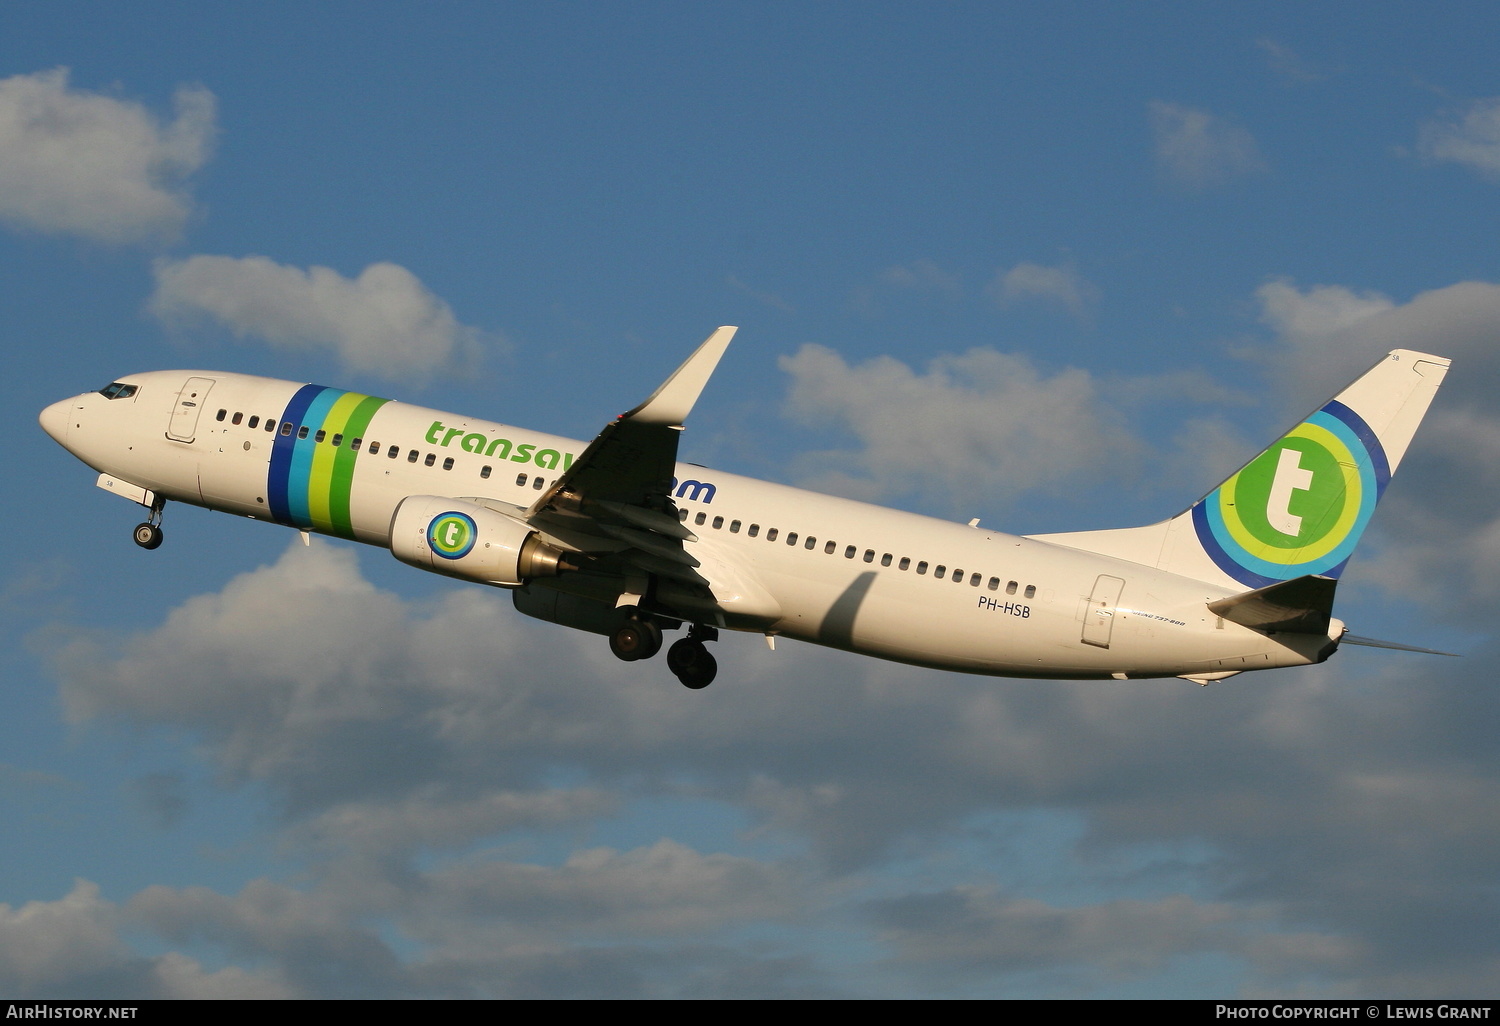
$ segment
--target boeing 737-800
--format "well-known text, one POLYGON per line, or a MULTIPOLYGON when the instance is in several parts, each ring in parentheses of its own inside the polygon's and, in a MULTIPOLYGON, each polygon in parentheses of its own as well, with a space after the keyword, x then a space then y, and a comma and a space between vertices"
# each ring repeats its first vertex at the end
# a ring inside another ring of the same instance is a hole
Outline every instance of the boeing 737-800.
POLYGON ((1337 581, 1450 364, 1443 358, 1398 349, 1183 513, 1149 527, 1017 537, 676 462, 680 431, 736 329, 716 330, 645 402, 611 422, 590 444, 329 387, 202 370, 134 374, 41 411, 40 424, 56 441, 100 474, 98 484, 150 510, 134 538, 146 550, 160 545, 162 508, 172 500, 388 548, 402 562, 455 578, 510 589, 518 611, 606 637, 621 660, 647 659, 661 650, 663 630, 688 629, 667 651, 668 668, 689 688, 711 683, 717 664, 704 645, 725 629, 788 637, 925 667, 1004 676, 1085 679, 1180 676, 1203 684, 1245 671, 1322 662, 1343 642, 1386 644, 1352 637, 1330 613, 1337 581))

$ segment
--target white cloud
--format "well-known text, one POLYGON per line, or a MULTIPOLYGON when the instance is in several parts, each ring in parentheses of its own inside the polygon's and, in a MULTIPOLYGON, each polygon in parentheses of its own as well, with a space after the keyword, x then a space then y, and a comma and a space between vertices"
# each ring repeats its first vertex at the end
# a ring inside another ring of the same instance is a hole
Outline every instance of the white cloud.
MULTIPOLYGON (((436 601, 407 601, 370 585, 347 546, 292 544, 280 560, 171 610, 160 625, 131 639, 78 640, 60 656, 63 694, 79 727, 131 724, 194 738, 230 782, 253 780, 273 798, 281 850, 309 862, 296 887, 259 879, 228 896, 206 888, 149 887, 116 909, 81 892, 71 909, 36 908, 27 922, 60 953, 27 978, 72 980, 133 962, 112 947, 124 927, 149 930, 172 946, 212 944, 247 977, 190 980, 316 996, 348 993, 534 996, 826 993, 841 978, 866 995, 881 993, 890 962, 820 963, 828 931, 850 938, 846 952, 884 942, 925 975, 906 984, 945 994, 943 982, 987 965, 988 987, 1038 972, 1032 945, 1087 979, 1152 977, 1197 948, 1215 951, 1253 980, 1331 979, 1346 989, 1380 989, 1394 958, 1410 973, 1407 989, 1485 990, 1495 946, 1466 922, 1500 848, 1490 689, 1435 685, 1451 668, 1400 668, 1350 687, 1328 666, 1203 691, 1173 680, 1106 684, 1009 682, 928 672, 787 643, 774 652, 732 635, 720 642, 721 679, 702 702, 667 679, 660 663, 615 662, 599 638, 521 620, 494 591, 457 585, 436 601), (1062 809, 1082 822, 1090 855, 1052 841, 1048 870, 1119 888, 1108 854, 1191 843, 1207 853, 1192 863, 1129 857, 1132 897, 1075 908, 1035 893, 1023 874, 995 891, 985 870, 954 881, 941 866, 975 844, 1030 848, 1036 839, 974 835, 973 816, 1062 809), (700 817, 675 814, 653 840, 610 846, 583 839, 619 820, 634 802, 697 801, 715 817, 752 826, 754 848, 798 852, 778 859, 689 842, 678 831, 703 829, 700 817), (936 891, 964 912, 945 936, 928 897, 936 891), (882 861, 891 847, 923 860, 920 875, 882 861), (771 952, 744 939, 777 933, 771 952)), ((132 979, 163 978, 160 959, 134 969, 132 979)))
POLYGON ((99 886, 91 881, 77 880, 69 893, 57 901, 31 901, 16 909, 0 903, 0 987, 10 998, 83 997, 178 999, 187 998, 273 998, 294 996, 274 979, 231 966, 209 972, 193 959, 172 951, 150 959, 133 953, 121 934, 132 925, 132 915, 102 897, 99 886))
POLYGON ((833 424, 854 434, 861 448, 811 454, 803 459, 803 470, 826 488, 839 472, 852 491, 871 497, 935 488, 964 504, 984 497, 1006 501, 1027 490, 1051 490, 1080 475, 1102 470, 1134 444, 1119 430, 1088 372, 1070 368, 1048 376, 1024 357, 983 349, 933 358, 923 373, 887 356, 850 367, 837 352, 809 344, 779 365, 792 379, 785 408, 794 419, 809 425, 833 424))
POLYGON ((1266 54, 1270 68, 1287 82, 1293 84, 1307 84, 1323 80, 1328 75, 1289 47, 1270 37, 1260 37, 1255 44, 1266 54))
POLYGON ((1195 190, 1202 190, 1221 185, 1233 179, 1264 172, 1267 166, 1252 135, 1243 127, 1203 110, 1172 103, 1154 101, 1148 106, 1155 140, 1155 153, 1159 168, 1174 182, 1195 190))
POLYGON ((1082 278, 1072 266, 1047 266, 1023 261, 1008 270, 998 272, 988 291, 1002 305, 1009 305, 1029 299, 1053 302, 1062 305, 1078 319, 1085 320, 1099 297, 1097 288, 1082 278))
POLYGON ((181 87, 174 96, 175 119, 164 125, 141 104, 70 87, 67 68, 0 79, 0 218, 20 227, 47 233, 73 234, 110 244, 178 236, 194 208, 183 184, 208 159, 215 132, 215 98, 203 87, 181 87))
POLYGON ((1430 120, 1422 126, 1419 133, 1419 152, 1431 161, 1458 163, 1493 181, 1500 182, 1500 96, 1474 101, 1459 121, 1430 120))
POLYGON ((909 264, 891 266, 880 276, 885 284, 898 289, 939 295, 949 299, 956 299, 962 291, 962 285, 958 277, 944 270, 931 259, 921 258, 909 264))
POLYGON ((432 293, 409 270, 391 263, 373 263, 352 280, 327 267, 314 266, 305 271, 256 256, 241 258, 199 255, 183 260, 159 260, 155 265, 156 288, 149 309, 165 322, 183 324, 210 322, 221 324, 239 338, 255 337, 288 349, 333 350, 348 369, 375 373, 393 379, 422 379, 442 370, 463 368, 479 357, 481 333, 458 322, 448 304, 432 293))

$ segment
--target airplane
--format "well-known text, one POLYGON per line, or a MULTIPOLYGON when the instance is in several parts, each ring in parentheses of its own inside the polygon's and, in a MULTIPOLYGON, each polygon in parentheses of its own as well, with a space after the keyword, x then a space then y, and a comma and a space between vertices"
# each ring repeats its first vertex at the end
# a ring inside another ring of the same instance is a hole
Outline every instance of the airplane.
POLYGON ((1203 685, 1247 671, 1322 663, 1344 642, 1428 653, 1432 650, 1354 636, 1331 614, 1337 581, 1451 363, 1442 357, 1397 349, 1186 510, 1156 524, 1125 529, 1015 536, 677 462, 683 425, 737 329, 718 328, 645 401, 612 421, 588 443, 335 388, 232 373, 182 370, 133 374, 42 410, 39 424, 62 446, 99 474, 96 484, 148 510, 133 539, 145 550, 161 545, 163 507, 172 500, 316 533, 385 547, 400 561, 437 574, 510 590, 516 610, 531 617, 607 636, 614 655, 631 662, 659 653, 665 631, 687 630, 666 652, 668 670, 690 689, 708 686, 718 669, 708 646, 725 630, 786 637, 923 667, 999 676, 1115 680, 1177 676, 1203 685))

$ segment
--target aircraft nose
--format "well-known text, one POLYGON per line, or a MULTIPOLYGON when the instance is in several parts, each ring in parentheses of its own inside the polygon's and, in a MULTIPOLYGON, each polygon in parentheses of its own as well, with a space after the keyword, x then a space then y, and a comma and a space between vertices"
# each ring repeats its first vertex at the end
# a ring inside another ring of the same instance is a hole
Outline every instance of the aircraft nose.
POLYGON ((50 405, 41 411, 38 418, 41 426, 50 436, 60 444, 65 444, 69 420, 70 402, 65 400, 50 405))

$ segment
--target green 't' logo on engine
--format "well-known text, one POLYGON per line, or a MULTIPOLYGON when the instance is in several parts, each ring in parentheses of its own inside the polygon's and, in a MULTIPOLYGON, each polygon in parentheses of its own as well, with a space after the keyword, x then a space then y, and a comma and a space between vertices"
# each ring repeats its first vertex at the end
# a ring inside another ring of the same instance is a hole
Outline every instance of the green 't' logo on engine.
POLYGON ((460 559, 471 551, 477 539, 477 528, 473 518, 457 511, 440 514, 431 521, 427 533, 428 544, 435 554, 446 559, 460 559))

